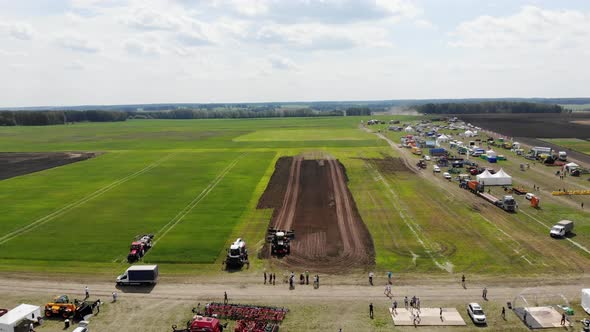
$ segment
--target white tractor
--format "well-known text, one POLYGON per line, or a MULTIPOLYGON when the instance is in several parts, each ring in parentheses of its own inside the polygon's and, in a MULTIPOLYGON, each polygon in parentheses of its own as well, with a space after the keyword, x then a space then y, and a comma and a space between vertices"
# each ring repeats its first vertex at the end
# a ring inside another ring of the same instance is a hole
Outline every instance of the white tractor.
POLYGON ((246 247, 246 243, 243 239, 239 238, 232 244, 231 244, 229 249, 228 249, 226 258, 224 262, 226 269, 241 269, 246 263, 249 267, 248 252, 246 247))

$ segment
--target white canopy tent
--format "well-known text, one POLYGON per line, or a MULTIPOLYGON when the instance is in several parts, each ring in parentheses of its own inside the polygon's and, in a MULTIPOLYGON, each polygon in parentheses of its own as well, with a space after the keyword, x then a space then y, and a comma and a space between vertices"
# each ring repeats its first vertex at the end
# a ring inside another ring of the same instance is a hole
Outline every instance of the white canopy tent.
POLYGON ((40 308, 41 307, 27 304, 22 304, 9 311, 4 316, 0 317, 0 332, 13 332, 17 331, 22 330, 22 327, 28 327, 31 321, 37 321, 39 317, 41 317, 40 308))
POLYGON ((501 168, 496 174, 492 174, 487 170, 480 174, 476 176, 478 182, 482 183, 483 185, 494 186, 512 185, 512 177, 505 172, 501 168))
POLYGON ((565 165, 566 168, 571 170, 575 169, 579 167, 579 165, 573 162, 571 162, 565 165))

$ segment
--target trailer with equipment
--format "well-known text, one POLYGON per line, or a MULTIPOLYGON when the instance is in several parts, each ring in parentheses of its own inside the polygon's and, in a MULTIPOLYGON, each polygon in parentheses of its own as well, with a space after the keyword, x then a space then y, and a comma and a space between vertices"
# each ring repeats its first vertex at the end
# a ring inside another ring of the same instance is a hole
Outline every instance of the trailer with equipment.
POLYGON ((484 185, 478 182, 479 181, 463 181, 460 183, 460 187, 468 190, 480 197, 504 210, 508 212, 515 212, 518 206, 515 199, 510 195, 505 195, 501 198, 497 198, 489 193, 486 193, 484 189, 484 185))

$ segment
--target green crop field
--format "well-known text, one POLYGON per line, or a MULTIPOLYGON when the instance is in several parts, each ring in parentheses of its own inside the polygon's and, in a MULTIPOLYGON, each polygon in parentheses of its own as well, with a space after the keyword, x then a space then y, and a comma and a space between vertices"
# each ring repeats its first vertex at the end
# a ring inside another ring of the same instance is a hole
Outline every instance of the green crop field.
MULTIPOLYGON (((551 143, 580 152, 590 155, 590 140, 585 140, 572 138, 568 139, 562 138, 564 139, 541 139, 550 143, 551 143)), ((590 132, 589 135, 590 137, 590 132)))
MULTIPOLYGON (((145 258, 146 262, 160 263, 169 272, 183 273, 218 270, 226 247, 235 237, 245 237, 252 253, 261 249, 272 210, 256 210, 256 204, 274 170, 278 157, 305 154, 329 155, 339 159, 345 166, 350 188, 360 213, 373 238, 377 269, 412 273, 416 272, 443 273, 462 271, 487 274, 523 274, 577 270, 589 262, 590 254, 569 242, 548 240, 547 229, 556 218, 577 219, 575 244, 590 249, 590 219, 587 212, 575 208, 580 198, 574 198, 566 205, 560 199, 542 195, 543 210, 528 209, 525 200, 518 196, 522 213, 511 215, 474 198, 455 184, 421 176, 404 169, 388 170, 378 160, 401 155, 383 140, 359 127, 361 117, 335 117, 331 118, 297 118, 234 120, 135 120, 119 123, 89 123, 61 126, 0 128, 0 151, 95 151, 103 154, 93 159, 0 181, 0 199, 3 203, 0 224, 0 269, 8 271, 79 271, 112 273, 122 271, 130 241, 139 233, 155 233, 157 242, 145 258)), ((550 170, 517 174, 519 162, 510 158, 500 166, 517 176, 516 182, 523 185, 540 184, 544 187, 559 185, 559 179, 548 177, 550 170)), ((268 267, 269 261, 252 258, 252 272, 268 267)), ((388 137, 397 143, 402 133, 387 132, 388 137)), ((369 129, 385 132, 386 124, 369 129)), ((396 117, 408 122, 415 118, 396 117)), ((385 121, 393 116, 379 116, 385 121)))

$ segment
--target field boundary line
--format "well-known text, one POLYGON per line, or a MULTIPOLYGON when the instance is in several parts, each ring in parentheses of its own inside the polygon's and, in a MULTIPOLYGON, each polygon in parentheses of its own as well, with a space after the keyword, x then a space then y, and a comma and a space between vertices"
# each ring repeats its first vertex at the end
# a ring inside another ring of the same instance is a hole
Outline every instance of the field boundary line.
POLYGON ((114 188, 136 177, 145 173, 158 166, 172 157, 175 153, 172 153, 150 164, 142 169, 113 182, 106 186, 97 190, 92 193, 53 212, 30 223, 1 237, 0 238, 0 245, 1 245, 21 235, 47 223, 52 220, 100 196, 114 188))
POLYGON ((201 191, 194 199, 180 211, 176 215, 173 219, 172 219, 157 232, 154 234, 156 235, 160 234, 153 243, 153 247, 163 238, 167 235, 170 230, 171 230, 184 219, 184 217, 194 209, 225 177, 237 164, 237 163, 247 155, 247 153, 243 153, 235 159, 227 166, 208 184, 206 188, 201 191))

